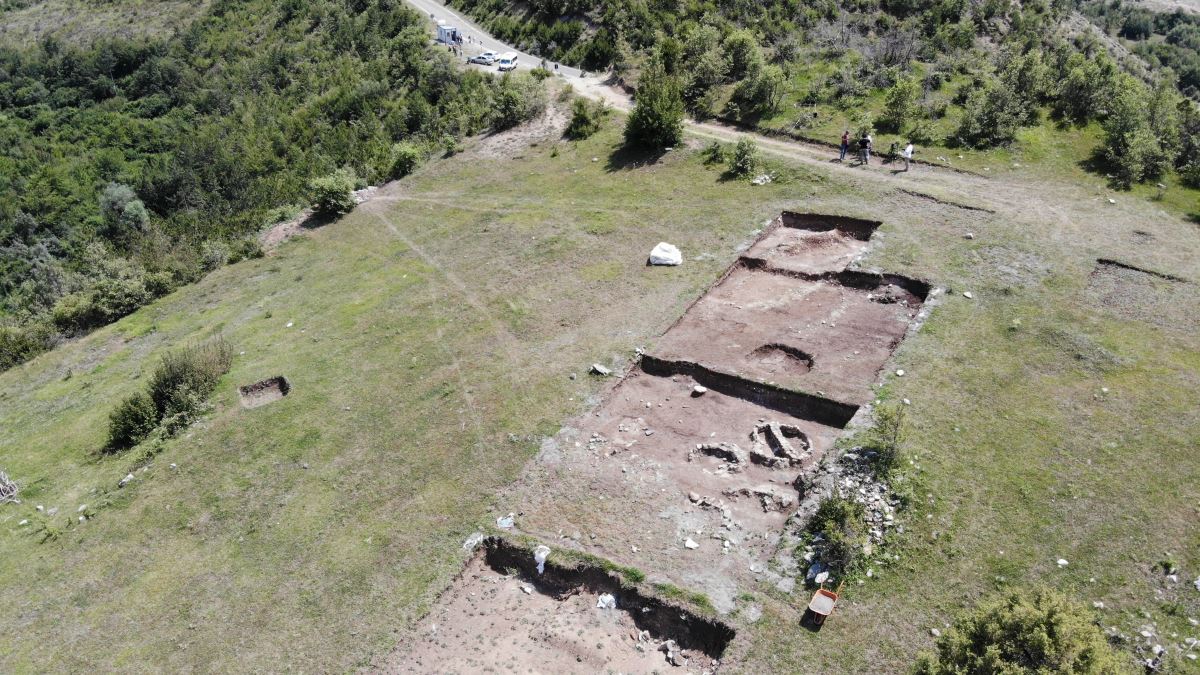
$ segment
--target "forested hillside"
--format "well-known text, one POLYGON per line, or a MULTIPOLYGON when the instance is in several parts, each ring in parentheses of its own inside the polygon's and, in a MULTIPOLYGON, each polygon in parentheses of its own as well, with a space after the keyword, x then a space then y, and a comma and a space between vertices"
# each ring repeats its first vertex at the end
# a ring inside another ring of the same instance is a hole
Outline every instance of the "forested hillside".
POLYGON ((227 262, 258 253, 253 232, 309 203, 308 180, 344 168, 354 172, 360 184, 375 183, 411 169, 413 159, 453 146, 464 135, 516 122, 542 94, 540 84, 525 75, 500 79, 456 67, 444 52, 429 49, 428 21, 400 0, 247 2, 215 2, 205 14, 172 36, 132 39, 100 38, 84 46, 48 37, 33 45, 0 45, 0 369, 12 366, 68 337, 113 320, 227 262))
POLYGON ((636 84, 644 69, 678 80, 690 112, 699 118, 717 116, 789 134, 835 140, 847 126, 853 134, 882 132, 902 144, 908 140, 950 156, 958 148, 987 149, 1012 145, 1025 128, 1044 127, 1048 134, 1073 134, 1095 150, 1087 165, 1119 186, 1166 179, 1200 188, 1200 118, 1195 101, 1200 19, 1183 14, 1153 15, 1145 10, 1091 0, 1079 5, 1115 33, 1141 41, 1128 44, 1088 26, 1072 3, 1063 1, 870 0, 810 2, 791 0, 663 3, 611 0, 595 5, 568 0, 515 3, 504 0, 453 0, 492 31, 550 58, 594 69, 611 68, 627 83, 636 84))

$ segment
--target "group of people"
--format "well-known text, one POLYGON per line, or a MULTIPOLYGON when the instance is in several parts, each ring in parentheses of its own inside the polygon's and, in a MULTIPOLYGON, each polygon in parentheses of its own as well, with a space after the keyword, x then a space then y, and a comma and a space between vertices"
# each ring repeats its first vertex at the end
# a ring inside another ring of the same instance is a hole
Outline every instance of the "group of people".
MULTIPOLYGON (((858 155, 860 165, 869 165, 871 155, 874 150, 873 137, 869 132, 864 132, 862 136, 854 142, 858 155)), ((914 145, 909 141, 903 150, 899 151, 898 155, 904 162, 904 172, 909 170, 914 151, 914 145)), ((839 160, 844 162, 852 143, 849 131, 845 130, 841 138, 839 160)), ((888 154, 889 159, 894 159, 897 155, 898 143, 893 143, 888 154)))

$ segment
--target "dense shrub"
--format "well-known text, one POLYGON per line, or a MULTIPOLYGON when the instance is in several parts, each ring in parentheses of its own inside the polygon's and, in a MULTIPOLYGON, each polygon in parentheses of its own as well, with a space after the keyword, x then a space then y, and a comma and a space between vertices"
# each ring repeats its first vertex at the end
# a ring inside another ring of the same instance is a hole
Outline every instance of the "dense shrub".
POLYGON ((145 392, 137 392, 126 398, 109 416, 109 435, 104 450, 110 453, 129 448, 139 443, 152 433, 157 426, 160 418, 152 399, 145 392))
POLYGON ((56 336, 55 330, 43 322, 35 322, 30 324, 20 325, 6 325, 0 324, 0 371, 24 362, 45 351, 53 346, 56 336))
POLYGON ((658 149, 676 145, 682 140, 684 112, 681 84, 676 77, 666 75, 659 67, 651 67, 641 76, 635 98, 635 106, 628 118, 625 129, 625 139, 628 144, 647 149, 658 149))
POLYGON ((330 174, 312 179, 309 183, 309 187, 316 210, 321 213, 332 216, 342 215, 349 212, 355 207, 356 203, 353 192, 355 187, 355 176, 351 170, 344 168, 330 174))
POLYGON ((1103 633, 1087 612, 1057 592, 1041 589, 1017 593, 984 603, 971 613, 961 618, 938 639, 936 654, 922 656, 912 671, 916 675, 957 675, 963 673, 1025 673, 1103 675, 1134 672, 1131 667, 1108 644, 1103 633))
POLYGON ((580 140, 588 138, 600 129, 603 121, 609 111, 606 105, 601 101, 592 101, 582 98, 575 98, 572 103, 572 114, 564 135, 573 140, 580 140))

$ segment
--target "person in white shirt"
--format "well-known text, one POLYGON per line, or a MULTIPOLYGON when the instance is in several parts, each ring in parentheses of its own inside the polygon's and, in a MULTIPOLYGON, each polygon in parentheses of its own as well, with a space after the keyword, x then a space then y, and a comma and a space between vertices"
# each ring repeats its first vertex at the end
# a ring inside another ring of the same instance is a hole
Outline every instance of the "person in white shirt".
POLYGON ((914 150, 913 144, 909 142, 901 153, 902 158, 903 157, 905 165, 904 171, 908 171, 910 166, 910 162, 912 158, 914 150))

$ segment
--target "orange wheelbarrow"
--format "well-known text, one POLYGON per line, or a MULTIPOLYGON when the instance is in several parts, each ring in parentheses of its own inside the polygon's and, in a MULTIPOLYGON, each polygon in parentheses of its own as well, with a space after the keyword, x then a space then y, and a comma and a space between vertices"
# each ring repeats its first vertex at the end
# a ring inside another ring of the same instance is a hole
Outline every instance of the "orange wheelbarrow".
POLYGON ((825 620, 833 611, 836 605, 842 586, 840 582, 836 591, 825 589, 823 585, 815 591, 807 609, 807 613, 811 615, 810 621, 814 627, 818 627, 822 626, 825 620))

